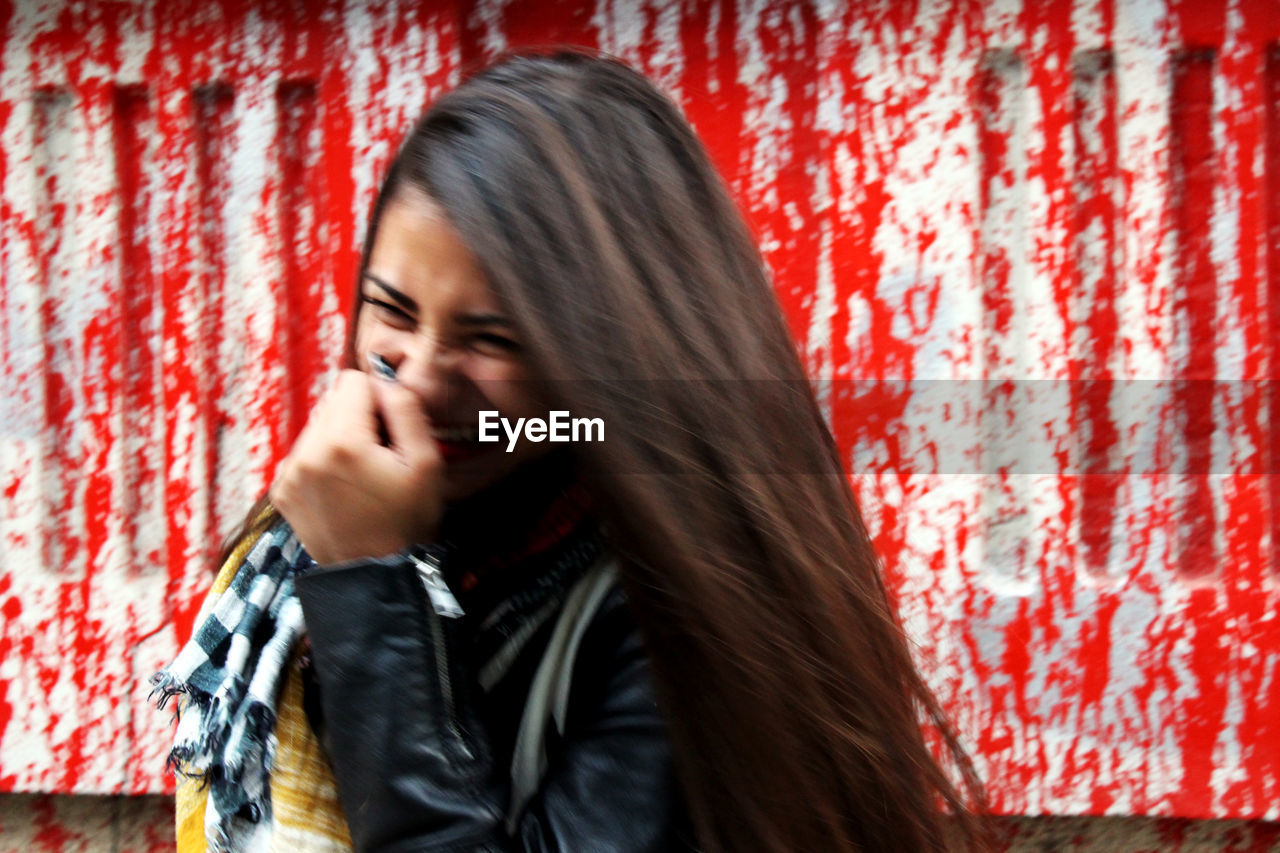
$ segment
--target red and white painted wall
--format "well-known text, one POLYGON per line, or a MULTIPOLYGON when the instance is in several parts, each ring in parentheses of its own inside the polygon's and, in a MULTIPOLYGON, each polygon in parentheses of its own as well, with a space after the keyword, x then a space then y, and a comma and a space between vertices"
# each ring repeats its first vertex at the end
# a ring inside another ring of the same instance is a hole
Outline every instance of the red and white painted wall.
MULTIPOLYGON (((172 792, 163 764, 172 722, 147 704, 146 676, 169 659, 190 630, 219 540, 262 489, 334 368, 371 195, 399 137, 432 96, 505 47, 556 42, 596 46, 636 64, 679 99, 759 234, 789 319, 849 466, 922 665, 973 749, 1000 814, 1147 818, 1125 849, 1268 849, 1279 842, 1280 728, 1280 441, 1274 428, 1280 375, 1280 7, 1270 0, 897 0, 799 3, 762 0, 119 1, 0 2, 0 488, 0 792, 0 849, 84 849, 96 826, 128 826, 126 850, 166 846, 165 808, 86 818, 68 801, 25 794, 143 795, 172 792)), ((1097 834, 1086 820, 1059 847, 1088 846, 1097 834)))

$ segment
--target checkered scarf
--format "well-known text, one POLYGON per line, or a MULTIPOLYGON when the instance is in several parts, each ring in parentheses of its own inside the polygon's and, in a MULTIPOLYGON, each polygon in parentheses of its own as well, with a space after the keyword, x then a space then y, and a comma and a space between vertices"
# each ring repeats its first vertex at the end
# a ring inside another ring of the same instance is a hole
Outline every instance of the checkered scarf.
POLYGON ((205 601, 193 636, 174 661, 151 678, 161 708, 173 696, 182 696, 180 721, 168 763, 179 772, 200 778, 209 788, 205 822, 213 849, 242 850, 254 846, 251 839, 270 833, 271 815, 269 777, 276 747, 276 704, 290 656, 305 631, 301 606, 294 590, 293 571, 312 562, 286 523, 279 521, 256 540, 223 594, 205 601))

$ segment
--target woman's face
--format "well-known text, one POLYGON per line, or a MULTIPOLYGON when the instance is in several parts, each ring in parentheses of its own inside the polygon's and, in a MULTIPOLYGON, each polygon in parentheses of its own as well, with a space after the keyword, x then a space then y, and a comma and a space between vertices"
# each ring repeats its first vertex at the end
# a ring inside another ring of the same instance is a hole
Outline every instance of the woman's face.
POLYGON ((467 498, 506 476, 524 463, 549 452, 551 444, 519 439, 510 453, 506 434, 499 428, 500 442, 478 442, 478 412, 495 410, 514 425, 517 418, 548 417, 540 402, 511 318, 504 313, 475 260, 437 205, 421 192, 401 192, 384 208, 361 287, 356 325, 355 354, 359 369, 370 372, 369 354, 381 355, 396 371, 398 381, 421 399, 423 416, 430 419, 434 439, 445 462, 443 496, 446 503, 467 498))

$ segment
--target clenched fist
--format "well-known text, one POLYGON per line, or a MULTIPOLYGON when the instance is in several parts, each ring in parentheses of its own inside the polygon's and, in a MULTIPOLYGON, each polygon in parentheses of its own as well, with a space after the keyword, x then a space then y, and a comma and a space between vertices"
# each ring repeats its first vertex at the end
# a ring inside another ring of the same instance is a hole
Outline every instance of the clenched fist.
POLYGON ((434 539, 442 511, 441 487, 444 463, 430 431, 430 423, 417 396, 399 384, 378 379, 356 370, 344 370, 311 412, 307 424, 279 468, 269 496, 314 560, 323 565, 357 558, 382 556, 434 539), (379 429, 380 419, 389 440, 384 445, 379 429))

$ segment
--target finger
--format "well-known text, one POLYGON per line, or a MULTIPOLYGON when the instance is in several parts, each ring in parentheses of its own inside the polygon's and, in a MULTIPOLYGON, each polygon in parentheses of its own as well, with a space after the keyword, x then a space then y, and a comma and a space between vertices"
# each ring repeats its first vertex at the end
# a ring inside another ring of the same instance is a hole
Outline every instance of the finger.
POLYGON ((438 454, 431 432, 431 421, 422 406, 420 398, 401 384, 371 379, 370 384, 376 408, 381 415, 393 448, 406 457, 417 460, 438 454))
MULTIPOLYGON (((348 369, 340 372, 323 406, 323 423, 327 429, 332 429, 347 437, 355 437, 362 443, 378 441, 378 410, 369 376, 358 370, 348 369)), ((319 405, 316 412, 322 412, 319 405)))

